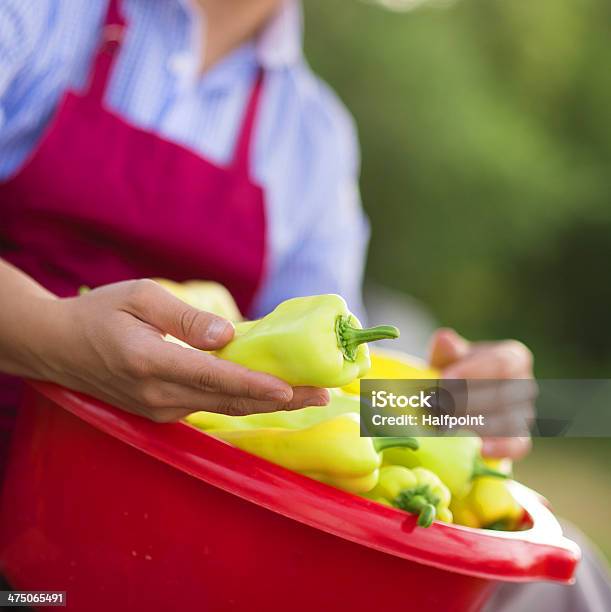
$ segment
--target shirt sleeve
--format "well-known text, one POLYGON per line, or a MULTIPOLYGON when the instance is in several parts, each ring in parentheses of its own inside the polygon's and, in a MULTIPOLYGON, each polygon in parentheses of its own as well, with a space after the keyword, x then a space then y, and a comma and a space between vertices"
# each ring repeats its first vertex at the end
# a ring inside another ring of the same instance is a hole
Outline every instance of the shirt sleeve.
POLYGON ((11 85, 15 80, 27 67, 28 63, 35 53, 36 49, 42 38, 48 18, 48 2, 40 0, 1 0, 0 5, 0 130, 4 122, 4 109, 10 95, 11 85))
POLYGON ((317 107, 305 109, 310 121, 317 114, 317 125, 309 129, 308 141, 301 144, 302 149, 310 146, 309 160, 302 155, 296 157, 296 163, 303 165, 294 174, 307 173, 299 182, 308 187, 300 191, 290 204, 295 210, 294 220, 301 225, 298 229, 290 228, 294 237, 289 248, 275 261, 270 261, 252 313, 254 317, 264 316, 283 300, 298 296, 335 293, 344 297, 351 311, 362 321, 365 315, 362 300, 362 281, 369 236, 369 223, 362 209, 358 185, 360 164, 356 131, 352 118, 330 90, 321 84, 318 94, 317 107))

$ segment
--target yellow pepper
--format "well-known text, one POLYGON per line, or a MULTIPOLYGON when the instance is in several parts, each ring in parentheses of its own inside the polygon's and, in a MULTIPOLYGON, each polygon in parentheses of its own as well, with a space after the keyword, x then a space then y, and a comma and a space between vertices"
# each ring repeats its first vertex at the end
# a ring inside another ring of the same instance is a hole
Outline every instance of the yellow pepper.
MULTIPOLYGON (((381 350, 377 349, 370 352, 371 367, 362 379, 408 379, 421 380, 438 379, 440 376, 440 372, 434 368, 427 366, 425 362, 415 357, 399 351, 381 350)), ((341 389, 347 393, 359 395, 360 391, 360 380, 355 380, 341 389)))
POLYGON ((193 280, 180 283, 167 279, 159 278, 153 279, 174 295, 188 304, 198 309, 218 315, 234 322, 241 321, 242 317, 236 304, 230 292, 221 284, 211 281, 193 280))
POLYGON ((301 429, 333 417, 350 412, 359 414, 360 408, 360 401, 358 397, 348 395, 336 389, 330 389, 330 403, 325 406, 315 406, 289 411, 277 411, 266 413, 256 413, 240 416, 231 416, 223 414, 201 411, 188 415, 185 420, 192 425, 200 429, 207 431, 222 429, 229 430, 237 430, 263 428, 271 428, 301 429))
POLYGON ((472 528, 482 528, 482 524, 479 518, 465 499, 460 500, 453 498, 451 502, 450 507, 455 523, 464 526, 472 528))
POLYGON ((338 295, 319 295, 289 299, 283 302, 265 317, 257 321, 236 324, 234 339, 215 353, 218 357, 276 376, 292 385, 303 385, 323 387, 340 387, 365 374, 370 366, 369 351, 366 343, 385 338, 395 338, 399 336, 398 328, 388 325, 384 325, 363 329, 359 321, 349 310, 343 298, 338 295))
POLYGON ((523 510, 515 500, 508 489, 506 481, 488 477, 481 477, 476 480, 468 495, 462 499, 453 499, 450 506, 455 518, 456 523, 475 528, 490 528, 506 530, 514 529, 517 523, 523 514, 523 510))
MULTIPOLYGON (((452 499, 451 507, 457 523, 471 527, 481 528, 514 529, 524 511, 511 494, 508 485, 508 481, 486 476, 482 476, 475 480, 467 496, 462 499, 452 499)), ((496 460, 486 459, 485 462, 489 467, 509 475, 511 471, 511 462, 507 460, 496 460)))
POLYGON ((522 515, 523 510, 513 497, 505 481, 487 477, 477 479, 470 494, 470 500, 474 511, 478 516, 483 525, 489 528, 495 524, 502 524, 510 529, 522 515))
POLYGON ((227 430, 212 430, 210 434, 248 452, 284 467, 353 493, 362 493, 374 487, 377 483, 381 461, 380 451, 393 446, 418 447, 413 438, 369 438, 360 436, 360 424, 359 415, 352 413, 346 413, 303 429, 270 428, 227 430))
POLYGON ((449 489, 454 497, 463 497, 467 495, 475 478, 483 476, 506 478, 505 474, 486 465, 481 456, 482 439, 472 433, 470 435, 444 436, 446 437, 426 436, 417 438, 419 446, 418 451, 411 453, 406 453, 399 449, 390 449, 384 453, 384 464, 397 464, 412 468, 418 466, 427 468, 437 474, 449 489))
POLYGON ((380 469, 378 484, 363 496, 375 501, 396 507, 418 515, 418 525, 428 528, 435 518, 447 522, 452 522, 452 514, 448 507, 451 499, 451 495, 448 489, 434 473, 423 468, 415 468, 411 470, 402 466, 385 466, 380 469))

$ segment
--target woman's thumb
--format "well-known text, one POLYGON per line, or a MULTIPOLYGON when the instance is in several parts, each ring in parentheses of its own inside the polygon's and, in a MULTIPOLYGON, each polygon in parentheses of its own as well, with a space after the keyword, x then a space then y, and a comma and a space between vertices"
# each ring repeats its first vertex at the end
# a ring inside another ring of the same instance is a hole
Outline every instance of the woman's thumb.
POLYGON ((132 300, 132 305, 141 319, 152 325, 164 333, 173 336, 195 348, 206 350, 218 349, 224 346, 233 338, 234 328, 231 322, 221 317, 192 307, 173 295, 163 287, 153 281, 138 281, 140 285, 136 300, 132 300))

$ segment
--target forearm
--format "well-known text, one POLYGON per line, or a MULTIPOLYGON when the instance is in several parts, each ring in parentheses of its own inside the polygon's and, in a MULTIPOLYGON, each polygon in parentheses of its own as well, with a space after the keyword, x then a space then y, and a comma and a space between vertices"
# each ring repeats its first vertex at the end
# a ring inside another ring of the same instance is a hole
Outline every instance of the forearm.
POLYGON ((53 332, 53 317, 58 305, 58 299, 26 274, 8 263, 0 259, 0 342, 0 371, 11 374, 39 378, 43 377, 47 367, 42 356, 41 348, 53 332))
POLYGON ((304 387, 293 388, 285 382, 267 374, 253 371, 208 353, 226 346, 233 336, 233 326, 221 317, 193 308, 150 280, 125 281, 96 288, 80 296, 58 299, 18 270, 0 260, 0 370, 29 378, 48 380, 158 421, 175 421, 194 411, 224 411, 229 414, 275 411, 327 404, 328 396, 326 390, 304 387), (164 340, 164 334, 169 334, 200 350, 195 351, 164 340))

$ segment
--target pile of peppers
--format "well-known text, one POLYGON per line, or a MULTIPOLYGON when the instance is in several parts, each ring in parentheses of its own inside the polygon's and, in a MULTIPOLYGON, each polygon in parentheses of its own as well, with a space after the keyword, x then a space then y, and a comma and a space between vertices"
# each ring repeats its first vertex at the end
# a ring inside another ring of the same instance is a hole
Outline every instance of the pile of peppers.
POLYGON ((460 523, 467 526, 506 529, 515 528, 522 511, 511 495, 504 479, 511 475, 506 462, 493 464, 481 458, 481 440, 478 436, 437 437, 369 438, 360 436, 359 378, 438 378, 439 372, 400 353, 384 352, 370 354, 366 343, 385 338, 396 338, 400 334, 394 326, 385 325, 364 329, 339 295, 324 295, 290 299, 258 321, 240 321, 239 311, 223 287, 195 281, 183 284, 158 279, 163 286, 185 301, 234 320, 236 330, 234 340, 214 354, 219 357, 279 377, 293 385, 309 385, 330 388, 331 400, 327 406, 233 417, 212 412, 195 412, 186 418, 188 423, 247 452, 319 481, 376 502, 417 515, 417 525, 428 528, 435 520, 460 523))

